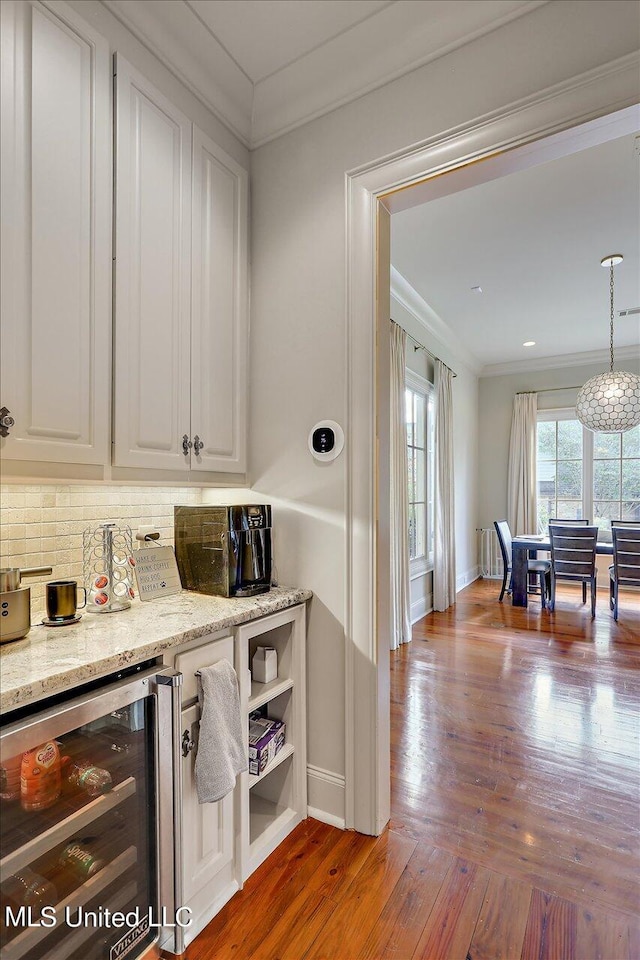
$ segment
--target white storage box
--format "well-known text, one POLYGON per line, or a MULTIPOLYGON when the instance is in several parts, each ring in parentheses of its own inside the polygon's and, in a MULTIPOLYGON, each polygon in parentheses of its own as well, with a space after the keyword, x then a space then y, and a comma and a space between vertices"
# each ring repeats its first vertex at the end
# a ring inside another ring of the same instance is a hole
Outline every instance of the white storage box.
POLYGON ((258 646, 252 660, 252 678, 254 682, 267 683, 276 679, 278 674, 277 653, 276 648, 262 646, 258 646))

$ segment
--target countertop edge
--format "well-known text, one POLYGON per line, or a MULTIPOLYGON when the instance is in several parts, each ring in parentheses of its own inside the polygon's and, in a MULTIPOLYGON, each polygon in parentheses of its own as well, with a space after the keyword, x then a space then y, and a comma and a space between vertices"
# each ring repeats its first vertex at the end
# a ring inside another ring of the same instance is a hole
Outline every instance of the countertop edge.
MULTIPOLYGON (((31 703, 35 704, 42 700, 148 659, 156 658, 170 649, 187 643, 192 640, 262 618, 310 600, 314 594, 307 589, 282 587, 254 599, 253 603, 242 602, 242 606, 225 615, 211 619, 205 617, 197 623, 192 623, 183 630, 172 631, 163 636, 160 629, 149 628, 149 633, 155 633, 154 639, 133 645, 131 649, 117 649, 107 652, 93 660, 85 655, 80 663, 61 667, 59 661, 51 663, 51 672, 32 680, 9 678, 5 686, 7 668, 13 659, 13 665, 19 669, 21 659, 30 660, 39 643, 43 641, 47 629, 49 645, 55 640, 50 629, 43 626, 32 626, 29 636, 23 640, 7 643, 0 648, 0 711, 3 715, 31 703)), ((181 597, 193 607, 206 606, 212 598, 184 592, 181 597)), ((102 621, 103 633, 108 634, 109 623, 102 621)), ((90 618, 91 627, 95 626, 99 614, 90 618)), ((107 615, 120 618, 124 613, 107 615)), ((116 626, 122 626, 123 621, 116 622, 116 626)), ((230 600, 222 602, 235 603, 230 600)))

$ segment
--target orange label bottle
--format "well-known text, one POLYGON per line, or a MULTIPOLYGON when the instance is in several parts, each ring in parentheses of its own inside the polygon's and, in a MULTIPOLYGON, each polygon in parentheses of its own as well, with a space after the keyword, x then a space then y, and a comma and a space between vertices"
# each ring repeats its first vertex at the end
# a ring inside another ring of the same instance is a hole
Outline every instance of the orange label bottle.
POLYGON ((41 810, 46 809, 54 804, 60 795, 61 791, 61 761, 60 752, 56 741, 50 740, 23 754, 21 766, 21 807, 26 810, 41 810))

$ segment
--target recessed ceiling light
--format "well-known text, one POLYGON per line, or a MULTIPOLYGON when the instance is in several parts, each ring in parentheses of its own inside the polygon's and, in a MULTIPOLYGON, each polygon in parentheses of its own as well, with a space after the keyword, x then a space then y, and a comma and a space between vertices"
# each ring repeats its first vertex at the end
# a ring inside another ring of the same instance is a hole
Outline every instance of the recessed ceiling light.
POLYGON ((528 341, 523 342, 523 346, 526 347, 530 347, 535 345, 537 343, 536 342, 532 340, 528 340, 528 341))
POLYGON ((472 293, 473 292, 477 294, 482 294, 482 290, 481 286, 474 286, 470 288, 472 293))

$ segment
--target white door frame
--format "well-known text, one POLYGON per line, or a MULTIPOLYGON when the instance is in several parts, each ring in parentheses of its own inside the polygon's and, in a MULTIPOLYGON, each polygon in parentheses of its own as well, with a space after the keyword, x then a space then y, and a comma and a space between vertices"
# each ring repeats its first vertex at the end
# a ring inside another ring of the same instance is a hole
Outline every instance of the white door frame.
POLYGON ((591 121, 603 128, 607 116, 638 104, 640 96, 638 81, 639 55, 632 54, 548 89, 463 126, 457 127, 391 158, 346 173, 347 238, 346 253, 347 298, 347 415, 349 432, 347 486, 347 609, 345 659, 346 727, 345 826, 373 836, 381 832, 389 818, 389 716, 389 583, 386 550, 389 508, 389 493, 384 464, 389 445, 388 400, 388 352, 384 348, 388 318, 383 315, 385 298, 378 295, 389 266, 388 238, 389 216, 379 217, 381 208, 391 212, 408 206, 405 190, 394 197, 393 192, 519 147, 531 156, 538 141, 591 121))

